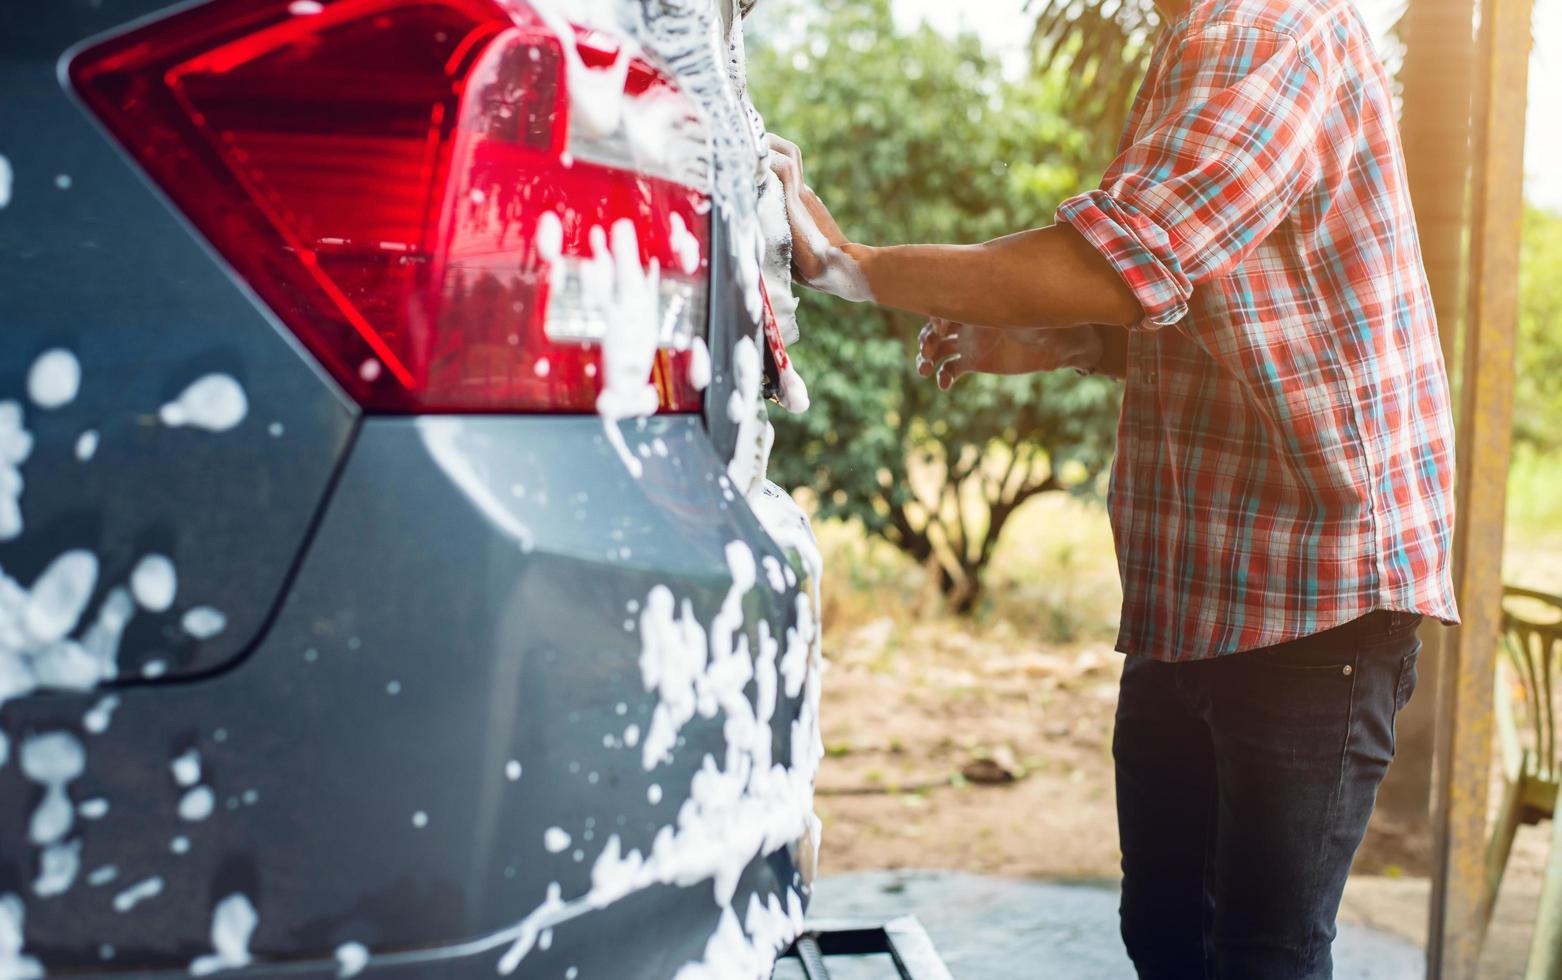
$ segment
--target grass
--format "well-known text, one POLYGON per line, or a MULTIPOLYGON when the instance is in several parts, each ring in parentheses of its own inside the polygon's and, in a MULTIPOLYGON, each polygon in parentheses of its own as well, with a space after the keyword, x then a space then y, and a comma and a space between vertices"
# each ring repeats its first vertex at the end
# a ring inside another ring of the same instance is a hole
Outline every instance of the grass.
MULTIPOLYGON (((1120 595, 1110 529, 1103 505, 1058 493, 1044 495, 1026 503, 1010 520, 989 568, 985 593, 967 627, 982 630, 1012 631, 1030 638, 1063 643, 1110 640, 1115 634, 1120 595)), ((894 634, 905 621, 952 618, 926 571, 888 543, 866 536, 854 521, 823 521, 815 525, 826 565, 823 587, 824 621, 827 635, 839 635, 888 619, 892 651, 894 634)))
POLYGON ((1504 577, 1507 583, 1562 595, 1562 452, 1540 454, 1524 445, 1516 449, 1508 483, 1504 577))

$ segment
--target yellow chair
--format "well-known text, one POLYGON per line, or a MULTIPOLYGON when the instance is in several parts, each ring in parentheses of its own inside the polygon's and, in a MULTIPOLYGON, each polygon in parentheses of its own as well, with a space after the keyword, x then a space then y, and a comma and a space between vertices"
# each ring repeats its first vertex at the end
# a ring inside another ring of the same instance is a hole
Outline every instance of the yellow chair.
POLYGON ((1557 698, 1562 692, 1562 597, 1508 586, 1504 591, 1503 651, 1496 691, 1495 718, 1502 752, 1504 784, 1496 822, 1488 849, 1486 914, 1489 920, 1518 827, 1551 818, 1556 827, 1526 975, 1527 980, 1562 980, 1562 822, 1554 820, 1562 771, 1558 763, 1557 698), (1523 704, 1523 721, 1517 717, 1516 707, 1523 704))

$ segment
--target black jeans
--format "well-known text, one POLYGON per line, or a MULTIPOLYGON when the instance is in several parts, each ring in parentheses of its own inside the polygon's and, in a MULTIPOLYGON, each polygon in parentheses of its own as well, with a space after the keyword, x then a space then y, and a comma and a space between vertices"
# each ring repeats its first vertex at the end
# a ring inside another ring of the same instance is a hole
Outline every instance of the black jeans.
POLYGON ((1331 977, 1335 920, 1346 878, 1394 750, 1394 720, 1415 687, 1418 615, 1378 611, 1352 623, 1293 642, 1207 661, 1168 664, 1130 655, 1124 667, 1113 745, 1124 878, 1120 912, 1123 940, 1141 978, 1276 980, 1331 977))

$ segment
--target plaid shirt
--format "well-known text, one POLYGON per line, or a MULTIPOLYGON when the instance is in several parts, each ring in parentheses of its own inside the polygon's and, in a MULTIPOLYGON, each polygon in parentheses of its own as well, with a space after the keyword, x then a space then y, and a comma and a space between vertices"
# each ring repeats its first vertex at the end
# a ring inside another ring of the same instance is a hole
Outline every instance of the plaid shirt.
POLYGON ((1297 639, 1381 609, 1419 612, 1449 622, 1457 619, 1450 569, 1454 461, 1449 392, 1408 192, 1388 80, 1360 17, 1348 0, 1194 0, 1190 11, 1163 32, 1133 107, 1121 149, 1099 188, 1064 202, 1057 212, 1111 262, 1141 302, 1146 317, 1127 332, 1125 393, 1109 500, 1124 594, 1119 650, 1166 660, 1207 658, 1297 639))

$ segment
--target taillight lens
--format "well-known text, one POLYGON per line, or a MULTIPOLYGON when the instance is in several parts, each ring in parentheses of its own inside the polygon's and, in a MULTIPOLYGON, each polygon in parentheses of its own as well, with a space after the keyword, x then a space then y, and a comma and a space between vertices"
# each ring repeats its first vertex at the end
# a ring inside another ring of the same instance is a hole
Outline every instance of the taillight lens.
POLYGON ((694 105, 662 72, 597 34, 578 32, 566 43, 520 0, 338 0, 331 2, 213 0, 84 50, 69 65, 71 79, 89 107, 213 246, 361 404, 373 411, 591 411, 602 384, 601 341, 618 311, 599 291, 616 285, 596 272, 629 264, 655 292, 656 352, 651 375, 663 410, 697 411, 702 395, 690 379, 691 345, 705 332, 710 210, 707 138, 694 105), (571 124, 571 79, 628 100, 614 129, 571 124), (656 134, 638 130, 656 119, 656 134))

